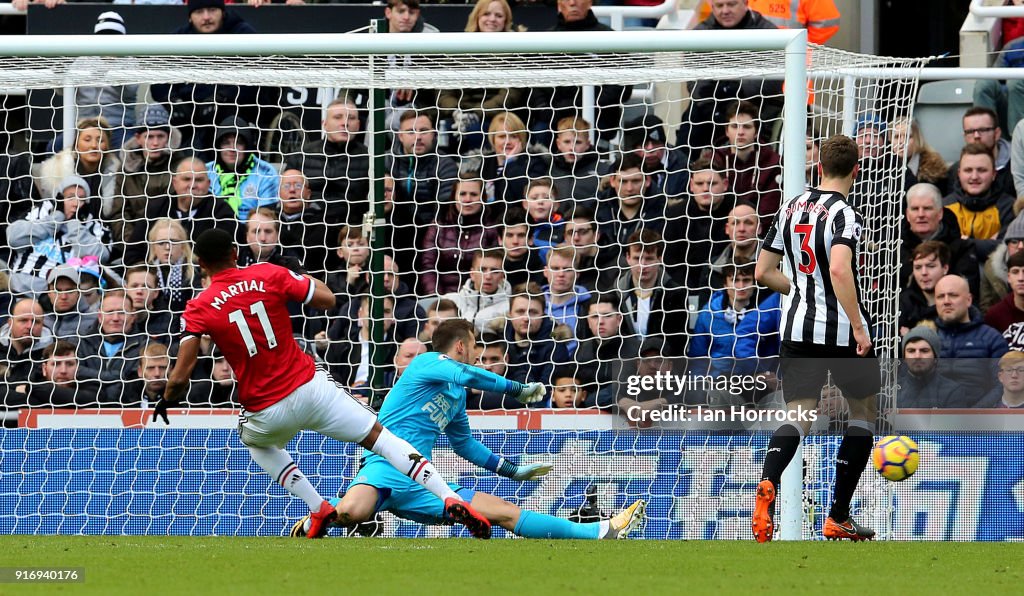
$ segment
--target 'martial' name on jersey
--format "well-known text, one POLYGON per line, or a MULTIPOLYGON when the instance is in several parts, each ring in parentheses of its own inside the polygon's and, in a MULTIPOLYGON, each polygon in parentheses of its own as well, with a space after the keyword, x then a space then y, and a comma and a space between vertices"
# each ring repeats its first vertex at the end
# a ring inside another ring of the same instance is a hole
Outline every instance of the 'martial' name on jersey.
POLYGON ((231 298, 238 295, 243 292, 257 291, 265 293, 264 285, 264 281, 249 280, 245 280, 231 285, 220 292, 220 296, 215 298, 210 304, 214 309, 221 310, 222 306, 231 298))

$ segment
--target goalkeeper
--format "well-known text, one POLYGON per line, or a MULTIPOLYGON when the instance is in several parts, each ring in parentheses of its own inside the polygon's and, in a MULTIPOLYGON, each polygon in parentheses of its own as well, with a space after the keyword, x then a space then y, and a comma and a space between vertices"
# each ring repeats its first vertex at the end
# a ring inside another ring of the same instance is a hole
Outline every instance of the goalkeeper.
MULTIPOLYGON (((524 403, 533 403, 544 398, 545 390, 541 383, 522 384, 470 365, 475 358, 475 329, 472 323, 457 318, 441 323, 434 332, 432 342, 435 351, 422 354, 414 359, 385 399, 378 420, 396 435, 405 439, 428 459, 440 433, 445 432, 455 452, 474 464, 515 480, 534 480, 549 472, 552 465, 544 463, 517 465, 498 456, 471 435, 466 408, 466 387, 512 395, 524 403)), ((384 459, 364 450, 363 465, 342 499, 334 499, 337 515, 332 525, 350 527, 374 518, 376 512, 386 510, 410 520, 425 524, 449 524, 442 501, 399 472, 384 459)), ((495 496, 452 485, 453 490, 489 521, 526 538, 571 538, 580 539, 625 538, 644 518, 645 503, 640 499, 610 520, 579 524, 545 514, 522 510, 514 504, 495 496)), ((294 537, 306 536, 309 515, 294 524, 290 534, 294 537)))

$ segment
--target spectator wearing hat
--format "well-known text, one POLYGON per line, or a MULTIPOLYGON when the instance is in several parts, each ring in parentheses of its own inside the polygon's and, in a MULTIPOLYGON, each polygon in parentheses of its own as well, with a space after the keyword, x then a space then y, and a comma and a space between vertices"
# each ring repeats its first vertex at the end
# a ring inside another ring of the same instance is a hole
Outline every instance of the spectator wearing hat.
POLYGON ((858 119, 854 131, 854 138, 858 147, 860 171, 850 192, 848 201, 855 206, 865 204, 888 193, 892 171, 897 161, 889 149, 890 146, 888 124, 886 120, 877 115, 869 114, 858 119))
POLYGON ((781 200, 781 159, 778 153, 770 147, 761 143, 759 139, 760 126, 758 109, 754 104, 746 101, 736 101, 727 109, 725 131, 728 145, 715 150, 715 158, 721 162, 725 176, 730 180, 732 194, 739 200, 748 202, 756 207, 766 231, 777 211, 781 200))
POLYGON ((967 391, 958 383, 948 378, 941 373, 939 365, 939 355, 941 351, 941 341, 933 327, 926 323, 913 328, 903 338, 901 344, 901 362, 897 378, 899 387, 896 403, 897 408, 939 408, 972 407, 978 400, 967 398, 967 391))
POLYGON ((95 217, 101 215, 108 220, 121 216, 115 212, 118 174, 120 170, 120 161, 112 147, 110 123, 103 117, 79 119, 76 123, 76 135, 73 144, 45 160, 39 165, 36 181, 42 198, 53 198, 64 188, 60 185, 70 176, 79 176, 87 182, 89 190, 88 196, 99 200, 89 202, 89 210, 95 217))
POLYGON ((225 0, 191 0, 187 3, 188 15, 188 23, 175 31, 176 34, 247 34, 256 32, 252 26, 232 12, 225 10, 225 0))
POLYGON ((236 213, 239 221, 245 222, 252 211, 261 207, 272 207, 277 205, 280 180, 277 169, 268 162, 258 157, 256 149, 257 133, 248 122, 238 117, 230 117, 221 122, 217 128, 214 146, 217 158, 207 163, 211 183, 210 190, 215 196, 223 197, 236 213))
POLYGON ((68 264, 76 267, 80 275, 79 289, 82 296, 85 312, 95 313, 99 308, 99 303, 102 297, 102 291, 109 287, 120 285, 120 278, 112 274, 109 269, 100 265, 96 257, 84 257, 82 258, 72 258, 68 260, 68 264))
POLYGON ((166 196, 170 188, 174 151, 181 146, 181 132, 169 125, 169 113, 161 104, 147 105, 142 123, 122 147, 122 167, 118 186, 120 190, 119 195, 124 205, 114 209, 124 221, 121 237, 130 239, 136 222, 144 218, 146 208, 150 200, 166 196))
POLYGON ((99 218, 98 200, 92 198, 92 190, 88 182, 81 177, 72 175, 63 180, 55 197, 39 203, 23 218, 11 223, 8 232, 8 241, 13 253, 10 269, 10 288, 16 294, 37 296, 47 292, 47 279, 52 269, 74 257, 93 256, 100 262, 109 258, 110 231, 99 218))
POLYGON ((636 154, 642 158, 644 174, 651 179, 649 193, 663 195, 669 200, 678 199, 684 194, 688 180, 688 172, 684 158, 679 151, 669 149, 663 121, 652 113, 625 124, 622 149, 636 154))
POLYGON ((994 305, 1005 297, 1009 291, 1007 260, 1019 252, 1024 245, 1024 216, 1018 215, 1007 228, 1003 240, 989 256, 982 269, 979 308, 985 313, 994 305))
POLYGON ((885 120, 877 116, 871 115, 865 115, 858 120, 855 130, 855 139, 861 159, 867 158, 872 159, 885 155, 887 144, 887 124, 885 120))
POLYGON ((1018 251, 1006 261, 1009 291, 1003 299, 988 310, 985 315, 985 323, 1005 335, 1010 326, 1017 323, 1024 323, 1024 252, 1018 251))
POLYGON ((75 266, 61 265, 50 270, 48 277, 48 292, 39 299, 45 314, 44 325, 51 330, 55 338, 76 344, 79 338, 91 327, 95 324, 96 316, 90 309, 79 289, 81 274, 75 266))
POLYGON ((999 383, 989 394, 974 407, 1009 409, 1019 409, 1024 408, 1024 352, 1016 351, 1009 351, 999 361, 999 368, 997 376, 999 383))

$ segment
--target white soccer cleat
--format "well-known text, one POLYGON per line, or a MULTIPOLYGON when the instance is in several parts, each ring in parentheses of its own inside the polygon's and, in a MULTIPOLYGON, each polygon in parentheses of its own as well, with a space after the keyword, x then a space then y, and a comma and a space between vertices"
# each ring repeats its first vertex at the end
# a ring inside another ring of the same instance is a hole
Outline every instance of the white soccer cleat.
POLYGON ((646 518, 646 502, 642 499, 636 501, 631 505, 621 511, 610 519, 608 533, 603 537, 606 539, 626 539, 630 533, 640 526, 646 518))

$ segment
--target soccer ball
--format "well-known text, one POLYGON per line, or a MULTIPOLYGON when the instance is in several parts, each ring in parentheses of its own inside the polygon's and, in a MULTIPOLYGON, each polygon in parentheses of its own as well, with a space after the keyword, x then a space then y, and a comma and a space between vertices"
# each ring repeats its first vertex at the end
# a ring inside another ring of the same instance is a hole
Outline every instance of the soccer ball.
POLYGON ((874 445, 872 456, 873 464, 878 473, 888 480, 896 482, 905 480, 915 473, 919 464, 919 450, 916 442, 908 437, 904 436, 888 436, 881 439, 874 445))

